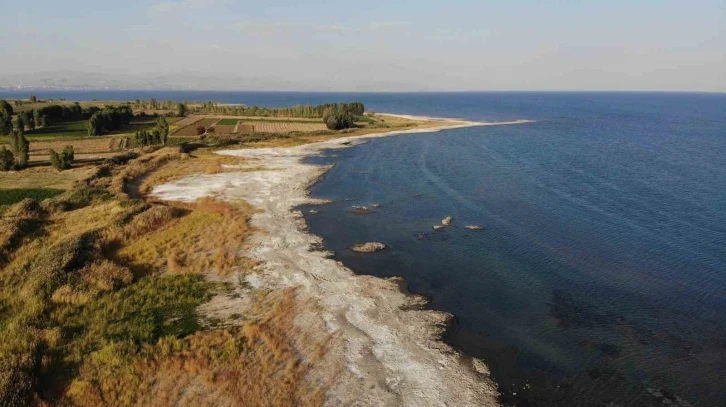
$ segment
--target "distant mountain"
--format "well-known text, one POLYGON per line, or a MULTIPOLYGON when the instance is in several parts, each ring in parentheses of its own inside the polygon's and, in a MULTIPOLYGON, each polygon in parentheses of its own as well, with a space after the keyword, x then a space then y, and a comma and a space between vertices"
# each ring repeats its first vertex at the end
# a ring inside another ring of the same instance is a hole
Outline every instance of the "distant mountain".
POLYGON ((378 81, 374 83, 367 83, 363 86, 347 86, 336 83, 296 82, 270 77, 218 76, 188 73, 150 74, 114 74, 72 71, 52 71, 29 74, 10 74, 0 76, 0 88, 13 89, 56 89, 79 90, 99 89, 120 90, 244 90, 315 91, 332 91, 344 89, 354 91, 362 90, 401 91, 424 90, 420 85, 390 81, 378 81))

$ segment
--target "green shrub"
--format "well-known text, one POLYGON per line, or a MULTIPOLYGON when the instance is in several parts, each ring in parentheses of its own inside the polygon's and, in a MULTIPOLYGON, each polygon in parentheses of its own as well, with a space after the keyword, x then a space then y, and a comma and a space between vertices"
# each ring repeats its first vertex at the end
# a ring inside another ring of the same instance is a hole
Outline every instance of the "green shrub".
POLYGON ((355 117, 350 113, 348 111, 331 108, 326 110, 323 114, 323 120, 327 128, 331 130, 338 130, 350 128, 355 126, 355 117))
POLYGON ((66 146, 60 154, 59 154, 52 149, 49 150, 50 160, 53 167, 60 171, 70 169, 74 160, 74 151, 72 146, 66 146))
POLYGON ((0 147, 0 171, 8 171, 14 168, 14 157, 13 153, 4 146, 0 147))
POLYGON ((11 132, 10 137, 10 143, 11 149, 14 155, 14 165, 15 169, 21 169, 27 167, 28 162, 29 158, 29 142, 25 136, 23 135, 22 131, 16 129, 11 132))
POLYGON ((14 189, 0 190, 0 206, 5 205, 13 205, 26 199, 30 198, 39 202, 49 198, 52 198, 64 192, 64 190, 48 188, 22 188, 18 189, 14 189))

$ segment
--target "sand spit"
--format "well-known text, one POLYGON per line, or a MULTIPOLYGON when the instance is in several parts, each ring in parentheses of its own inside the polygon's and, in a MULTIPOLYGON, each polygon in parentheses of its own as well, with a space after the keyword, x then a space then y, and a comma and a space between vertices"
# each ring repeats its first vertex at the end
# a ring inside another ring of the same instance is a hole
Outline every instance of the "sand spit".
POLYGON ((315 300, 321 308, 299 315, 297 324, 304 331, 322 342, 332 334, 335 339, 329 342, 327 364, 318 367, 321 377, 330 377, 330 372, 335 372, 336 378, 327 396, 326 405, 389 406, 497 406, 496 387, 489 378, 484 364, 462 356, 439 340, 450 316, 444 313, 419 309, 425 302, 421 297, 403 293, 399 279, 385 280, 369 276, 358 276, 342 264, 331 259, 329 253, 311 249, 322 245, 322 238, 307 233, 302 213, 293 209, 298 205, 317 202, 308 196, 308 188, 329 168, 301 163, 303 157, 319 154, 323 148, 344 148, 365 138, 438 131, 443 129, 500 124, 449 121, 443 126, 338 139, 288 148, 269 148, 219 151, 220 154, 256 158, 254 166, 268 168, 260 171, 191 176, 153 188, 152 195, 160 199, 190 202, 207 195, 226 200, 244 200, 263 211, 251 217, 252 226, 259 230, 249 240, 251 250, 247 255, 260 262, 259 273, 248 277, 249 284, 268 288, 299 287, 298 295, 315 300))

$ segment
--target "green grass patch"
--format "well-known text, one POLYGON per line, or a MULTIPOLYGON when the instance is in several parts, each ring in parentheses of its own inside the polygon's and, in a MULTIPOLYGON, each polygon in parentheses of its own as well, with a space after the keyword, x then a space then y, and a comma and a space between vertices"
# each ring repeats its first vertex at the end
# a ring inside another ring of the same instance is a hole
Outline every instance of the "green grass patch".
POLYGON ((223 118, 225 119, 221 119, 217 124, 217 125, 221 125, 232 126, 237 124, 240 120, 241 119, 229 118, 223 118))
POLYGON ((54 316, 60 325, 72 332, 79 332, 81 343, 87 346, 94 344, 99 345, 104 341, 132 340, 138 343, 149 343, 168 335, 179 337, 185 336, 201 329, 196 312, 198 306, 211 299, 212 291, 216 284, 204 281, 204 277, 199 275, 173 275, 164 277, 151 276, 143 278, 134 284, 85 304, 74 306, 60 307, 54 316))
POLYGON ((45 199, 54 197, 64 192, 62 189, 42 188, 31 188, 29 189, 14 189, 0 190, 0 206, 7 205, 12 205, 27 198, 31 198, 39 202, 45 199))
MULTIPOLYGON (((37 128, 33 130, 27 130, 23 133, 32 141, 49 140, 60 138, 70 138, 74 139, 81 138, 96 138, 100 136, 89 136, 86 125, 89 120, 78 120, 54 124, 44 127, 37 128)), ((140 130, 149 130, 155 127, 157 118, 153 117, 134 117, 130 123, 105 135, 114 135, 134 133, 140 130)), ((170 125, 181 119, 176 117, 165 118, 170 125)))
POLYGON ((61 137, 64 138, 75 138, 88 136, 88 131, 86 127, 87 120, 80 120, 54 124, 27 131, 23 133, 31 140, 49 139, 61 137))

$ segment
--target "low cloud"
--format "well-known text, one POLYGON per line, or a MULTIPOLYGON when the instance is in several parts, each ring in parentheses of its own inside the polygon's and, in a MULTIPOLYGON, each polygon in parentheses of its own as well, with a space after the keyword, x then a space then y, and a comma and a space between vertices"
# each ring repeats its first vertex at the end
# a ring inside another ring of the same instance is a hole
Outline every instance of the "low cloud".
POLYGON ((389 29, 406 28, 411 26, 412 24, 406 21, 380 21, 378 22, 372 22, 369 24, 369 28, 374 30, 385 29, 389 29))
POLYGON ((167 12, 184 9, 205 9, 220 5, 224 2, 223 1, 217 0, 184 0, 180 1, 162 1, 151 6, 151 10, 155 12, 167 12))
POLYGON ((301 31, 340 32, 350 30, 347 26, 333 24, 329 25, 313 25, 305 23, 285 21, 279 21, 253 20, 235 24, 230 27, 233 31, 242 32, 250 34, 262 34, 287 33, 292 30, 301 31))

